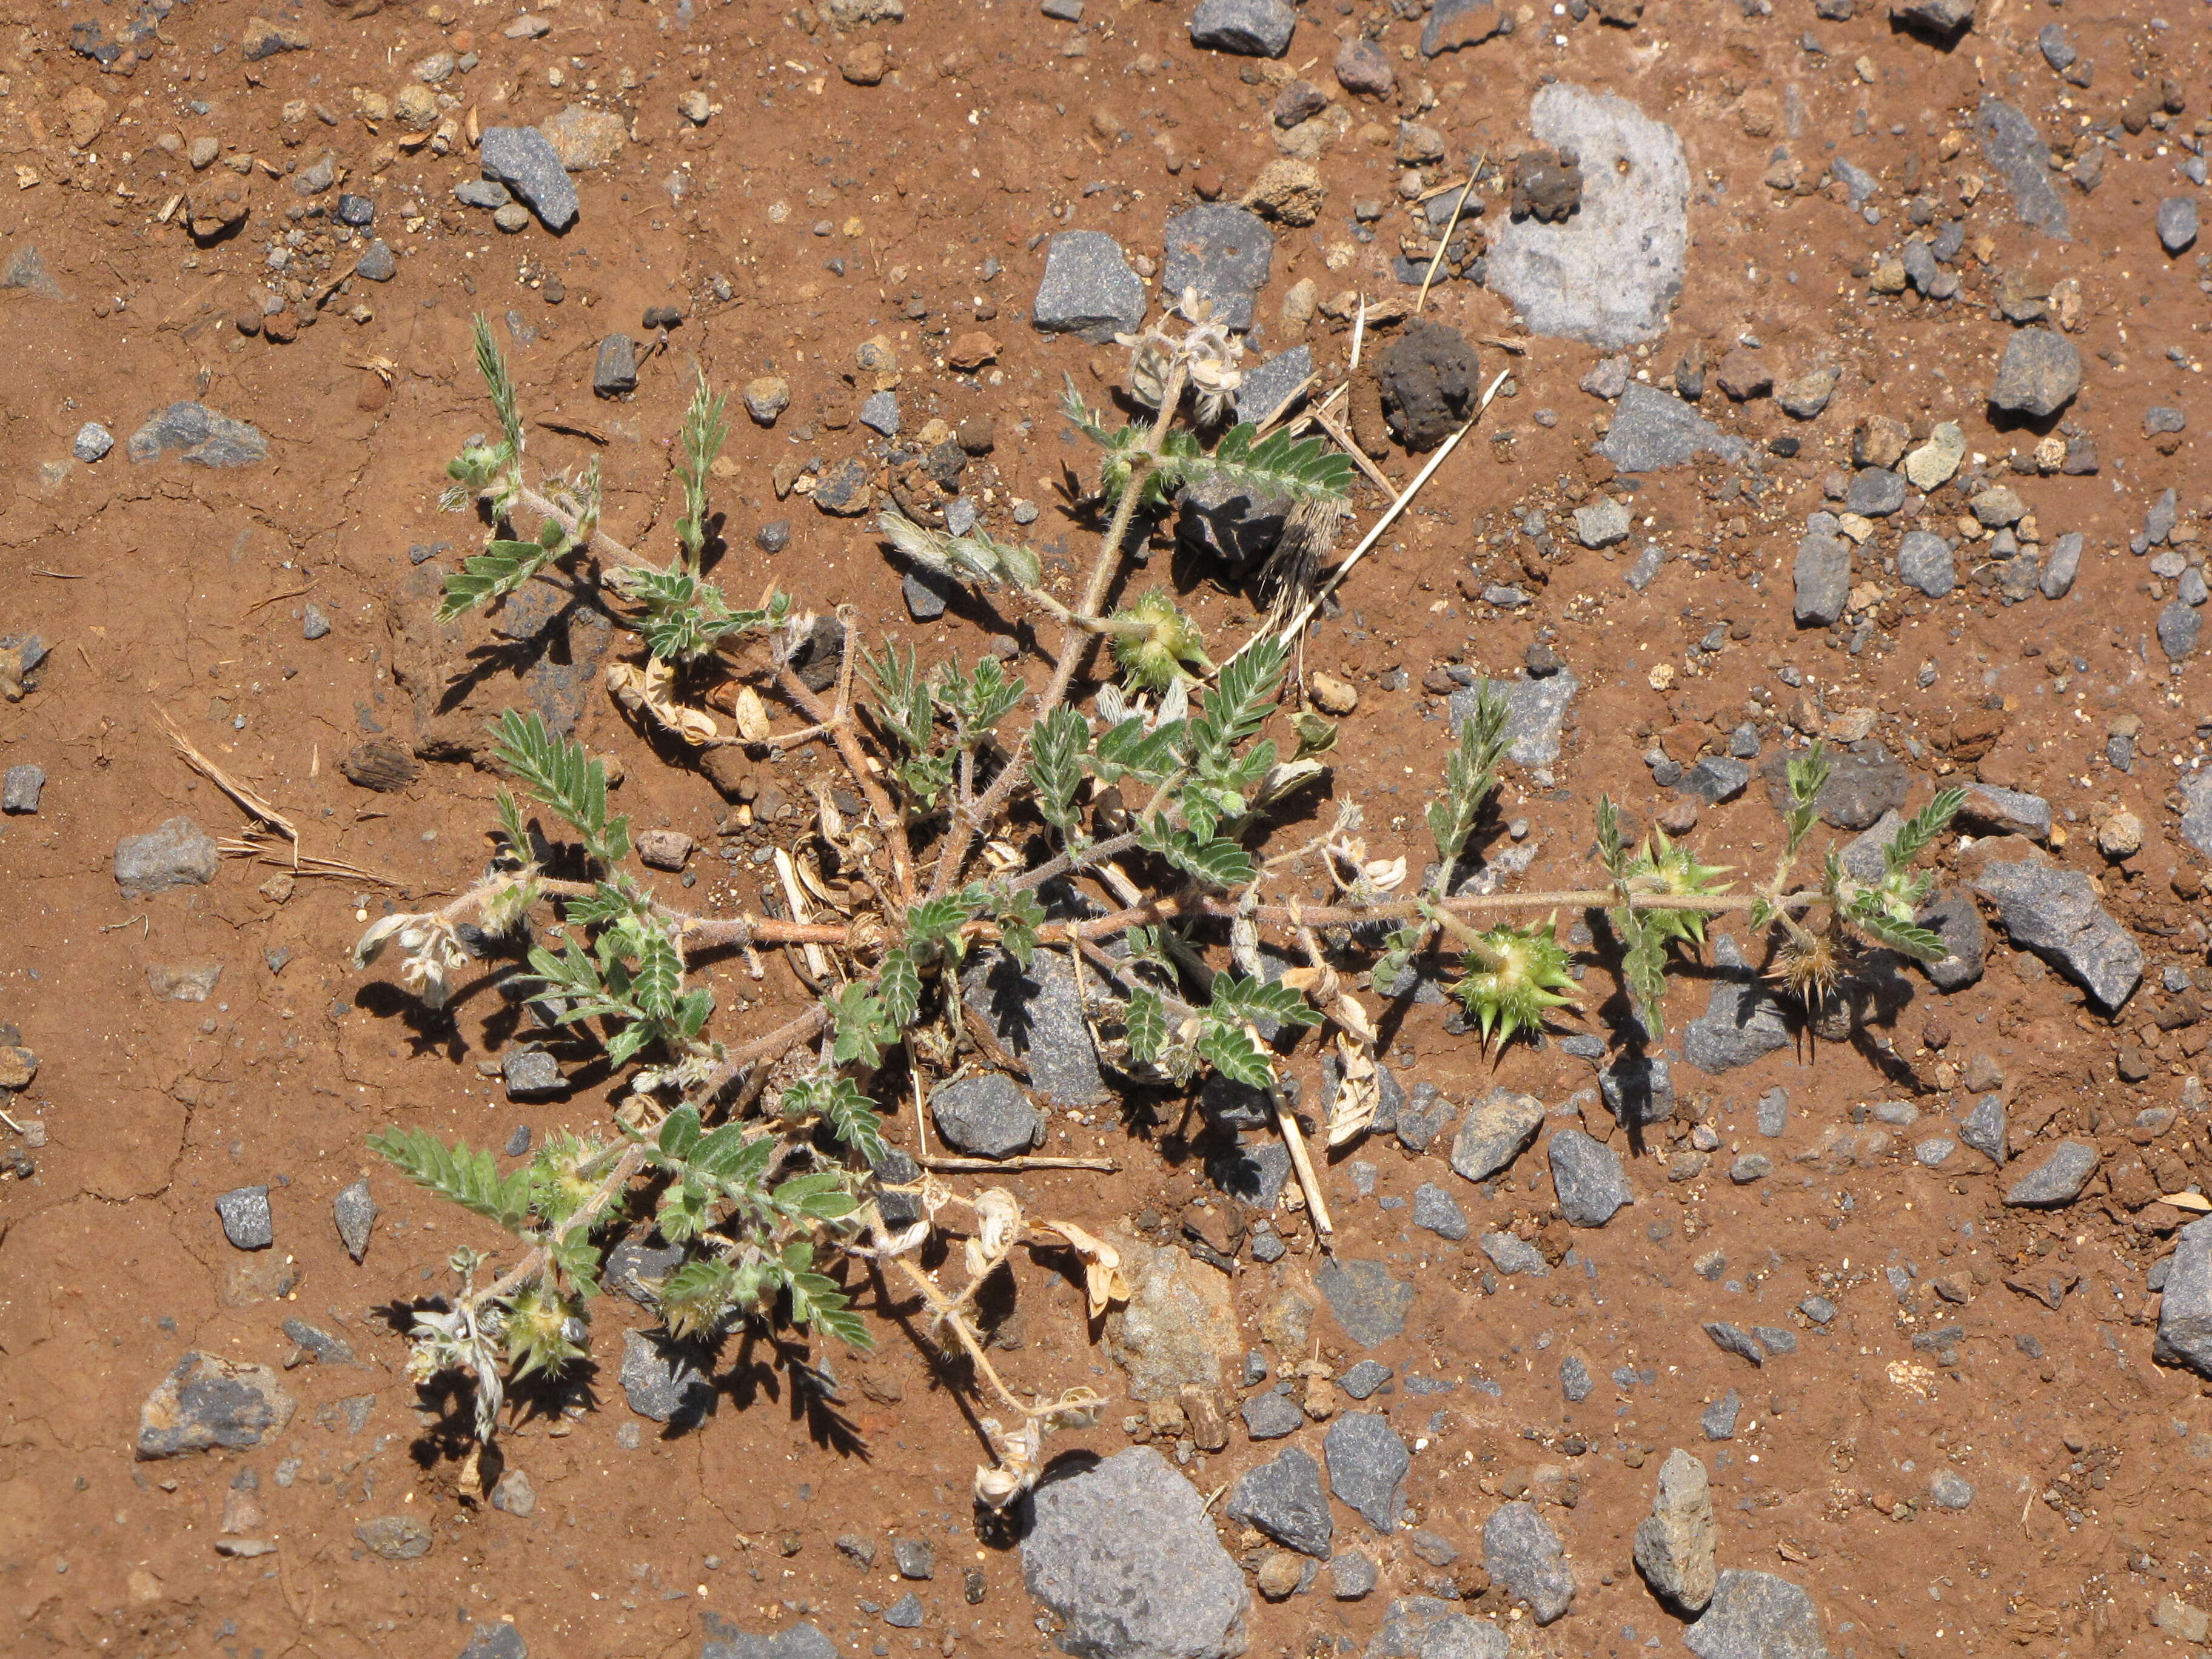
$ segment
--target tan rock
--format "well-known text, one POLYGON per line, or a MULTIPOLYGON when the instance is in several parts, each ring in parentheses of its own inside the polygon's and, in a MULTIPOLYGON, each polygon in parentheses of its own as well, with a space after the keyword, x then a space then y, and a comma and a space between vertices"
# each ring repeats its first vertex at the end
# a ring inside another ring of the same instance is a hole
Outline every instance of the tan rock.
POLYGON ((573 173, 593 169, 611 163, 626 145, 629 135, 620 115, 572 104, 541 125, 564 170, 573 173))

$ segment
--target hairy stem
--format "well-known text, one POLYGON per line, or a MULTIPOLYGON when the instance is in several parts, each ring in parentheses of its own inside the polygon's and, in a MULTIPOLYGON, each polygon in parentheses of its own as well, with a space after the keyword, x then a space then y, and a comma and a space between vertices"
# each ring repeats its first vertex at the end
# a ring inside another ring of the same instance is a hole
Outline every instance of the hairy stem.
POLYGON ((479 1304, 507 1297, 520 1291, 544 1273, 551 1262, 551 1247, 580 1228, 588 1229, 643 1164, 647 1152, 641 1145, 632 1145, 623 1151, 585 1203, 554 1227, 548 1243, 533 1248, 521 1261, 473 1299, 479 1304))
POLYGON ((1033 718, 989 789, 969 810, 954 813, 933 875, 927 896, 940 897, 957 882, 975 836, 1002 813, 1024 774, 1021 763, 1031 733, 1064 702, 1097 637, 1084 626, 1098 617, 1121 560, 1122 547, 1149 472, 1157 461, 1182 395, 1185 370, 1179 362, 1169 374, 1154 423, 1143 446, 1130 457, 1130 476, 1101 542, 1073 619, 1064 631, 1054 670, 1033 718))

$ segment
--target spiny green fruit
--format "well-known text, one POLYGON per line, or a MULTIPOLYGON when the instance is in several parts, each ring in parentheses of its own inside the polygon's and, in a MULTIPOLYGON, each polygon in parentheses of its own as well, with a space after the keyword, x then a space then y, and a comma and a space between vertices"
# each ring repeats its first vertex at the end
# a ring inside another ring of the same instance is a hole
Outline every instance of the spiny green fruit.
POLYGON ((541 1283, 520 1292, 512 1301, 505 1322, 504 1331, 508 1357, 520 1377, 538 1370, 552 1374, 584 1352, 579 1342, 584 1325, 574 1307, 551 1288, 541 1283))
POLYGON ((1150 690, 1165 690, 1182 672, 1185 662, 1201 667, 1208 666, 1203 650, 1203 635, 1197 624, 1179 611, 1166 590, 1156 588, 1146 592, 1133 606, 1115 613, 1113 622, 1119 626, 1113 637, 1115 654, 1133 683, 1150 690))
MULTIPOLYGON (((1698 864, 1688 847, 1674 845, 1662 830, 1655 830, 1630 868, 1631 885, 1638 890, 1674 896, 1705 896, 1725 890, 1725 886, 1713 886, 1713 880, 1732 866, 1707 866, 1698 864)), ((1702 948, 1705 941, 1705 915, 1693 910, 1653 910, 1644 913, 1648 924, 1664 938, 1680 938, 1702 948)))
POLYGON ((1547 1008, 1579 1005, 1579 995, 1569 970, 1568 956, 1555 937, 1555 917, 1522 928, 1505 924, 1475 935, 1467 954, 1471 963, 1480 964, 1486 959, 1496 965, 1477 965, 1451 988, 1480 1027, 1485 1039, 1501 1048, 1519 1033, 1536 1031, 1547 1008))

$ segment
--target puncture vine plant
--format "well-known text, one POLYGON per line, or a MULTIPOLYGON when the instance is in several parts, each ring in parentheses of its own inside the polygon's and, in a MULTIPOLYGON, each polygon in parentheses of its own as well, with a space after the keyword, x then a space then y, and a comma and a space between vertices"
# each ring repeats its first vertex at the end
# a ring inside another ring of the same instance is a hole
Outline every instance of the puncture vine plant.
POLYGON ((711 1345, 744 1327, 870 1345, 855 1279, 892 1272, 1012 1420, 982 1419, 992 1461, 976 1471, 979 1499, 1003 1505, 1036 1478, 1046 1432, 1089 1418, 1103 1401, 1086 1387, 1024 1400, 995 1371, 972 1320, 976 1291, 1023 1244, 1070 1258, 1094 1319, 1126 1293, 1115 1248, 1071 1222, 1030 1218, 1002 1187, 963 1194, 924 1160, 918 1181, 884 1180, 884 1109, 956 1066, 971 1042, 961 971, 980 951, 1065 962, 1105 1063, 1133 1089, 1182 1090, 1213 1073, 1268 1096, 1325 1241, 1328 1214, 1279 1074, 1282 1036, 1319 1025, 1339 1060, 1317 1129, 1336 1147, 1364 1133, 1379 1101, 1372 1000, 1409 993, 1421 971, 1442 977, 1488 1043, 1502 1047, 1582 1005, 1558 911, 1603 910, 1638 1023, 1660 1037, 1668 974, 1713 914, 1741 909, 1773 940, 1773 977, 1809 1009, 1834 994, 1869 943, 1933 961, 1945 947, 1913 920, 1932 879, 1913 867, 1960 805, 1948 790, 1896 833, 1877 879, 1856 880, 1829 854, 1816 887, 1791 887, 1827 770, 1820 748, 1790 762, 1786 845, 1765 881, 1741 892, 1662 834, 1630 848, 1609 799, 1596 813, 1603 885, 1559 893, 1454 893, 1508 752, 1506 703, 1482 686, 1426 812, 1434 873, 1405 895, 1406 860, 1369 858, 1356 804, 1295 847, 1262 853, 1273 808, 1322 781, 1334 728, 1307 709, 1288 714, 1289 757, 1267 730, 1280 709, 1288 647, 1264 633, 1216 667, 1197 624, 1158 586, 1109 610, 1133 528, 1186 485, 1219 478, 1334 511, 1346 507, 1353 465, 1320 438, 1222 424, 1243 348, 1192 297, 1133 338, 1132 393, 1150 417, 1114 427, 1068 387, 1063 413, 1102 450, 1097 499, 1107 522, 1087 577, 1072 601, 1048 591, 1036 554, 980 531, 960 536, 887 512, 879 528, 902 557, 1030 607, 1061 629, 1048 680, 1035 687, 992 658, 924 665, 912 647, 847 646, 826 703, 794 671, 817 625, 786 592, 734 605, 708 574, 716 540, 707 484, 725 434, 722 399, 699 381, 676 446, 684 504, 667 564, 646 562, 602 529, 597 470, 530 481, 517 388, 481 319, 475 355, 500 425, 449 463, 447 506, 477 510, 490 528, 486 547, 447 579, 441 617, 495 605, 533 580, 564 584, 636 635, 643 659, 608 669, 609 690, 633 719, 692 748, 740 742, 772 755, 817 742, 833 750, 866 810, 851 815, 822 795, 815 831, 847 896, 835 921, 678 911, 629 869, 629 823, 611 811, 605 767, 533 715, 507 711, 494 725, 495 757, 553 829, 501 789, 493 857, 481 881, 438 910, 385 916, 358 943, 356 967, 396 949, 403 984, 438 1009, 487 957, 519 967, 540 1017, 597 1042, 628 1092, 599 1134, 553 1137, 528 1164, 501 1175, 490 1152, 396 1127, 370 1143, 397 1170, 508 1235, 505 1270, 473 1249, 453 1255, 455 1289, 416 1316, 412 1373, 470 1382, 479 1446, 498 1433, 508 1385, 581 1356, 608 1239, 647 1219, 684 1259, 653 1288, 671 1334, 711 1345), (720 1031, 705 961, 761 946, 811 947, 829 970, 814 1001, 777 1028, 739 1042, 720 1031), (916 1261, 934 1235, 964 1234, 963 1288, 942 1291, 916 1261), (1331 902, 1302 906, 1291 883, 1326 872, 1331 902), (1257 947, 1267 928, 1300 965, 1270 968, 1257 947), (745 728, 726 734, 707 706, 719 697, 745 728), (775 731, 763 693, 804 724, 775 731), (1106 896, 1062 902, 1079 879, 1106 896))

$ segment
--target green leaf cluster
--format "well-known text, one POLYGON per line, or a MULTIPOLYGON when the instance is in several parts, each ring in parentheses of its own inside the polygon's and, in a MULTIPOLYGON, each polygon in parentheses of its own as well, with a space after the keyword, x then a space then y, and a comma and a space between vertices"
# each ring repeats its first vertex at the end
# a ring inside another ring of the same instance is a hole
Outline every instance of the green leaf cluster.
POLYGON ((536 713, 526 714, 509 709, 492 724, 495 757, 540 802, 563 818, 576 831, 589 855, 611 866, 626 855, 629 847, 628 817, 608 817, 605 765, 590 758, 581 744, 552 733, 536 713))

